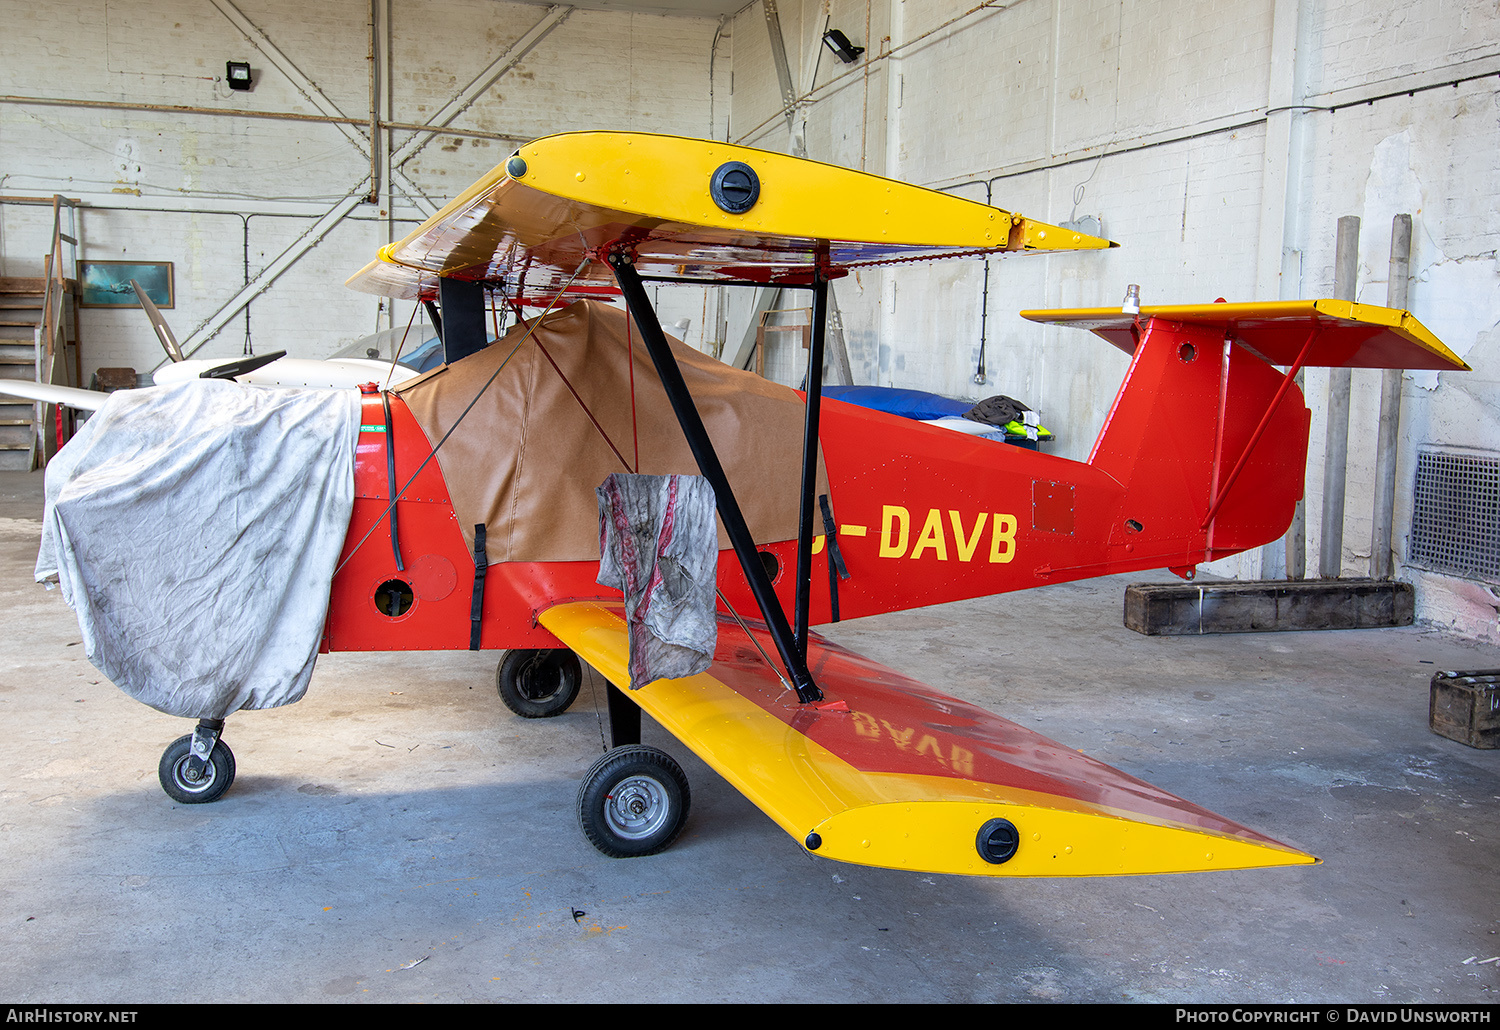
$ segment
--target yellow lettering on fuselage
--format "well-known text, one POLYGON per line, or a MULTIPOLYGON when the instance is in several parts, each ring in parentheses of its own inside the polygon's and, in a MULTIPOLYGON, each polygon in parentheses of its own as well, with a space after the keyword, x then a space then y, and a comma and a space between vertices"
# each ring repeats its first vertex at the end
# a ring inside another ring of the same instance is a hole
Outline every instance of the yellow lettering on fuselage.
POLYGON ((955 541, 960 561, 967 562, 971 560, 981 535, 988 513, 980 513, 976 520, 972 535, 965 541, 960 512, 951 509, 949 513, 953 528, 955 541))
POLYGON ((939 511, 935 509, 931 509, 916 544, 911 553, 913 559, 920 557, 924 549, 932 549, 939 561, 946 561, 948 557, 945 537, 939 511))
POLYGON ((879 557, 901 557, 905 553, 908 541, 910 517, 906 508, 892 505, 884 505, 882 511, 882 525, 879 557), (893 538, 893 528, 899 523, 899 539, 893 538))
POLYGON ((1015 557, 1015 542, 1016 520, 1013 515, 996 514, 991 541, 990 562, 995 563, 1008 563, 1015 557))
MULTIPOLYGON (((943 521, 943 509, 929 509, 914 546, 907 552, 910 538, 911 514, 906 507, 895 505, 883 505, 879 555, 883 558, 922 558, 929 550, 938 561, 948 561, 948 530, 943 521)), ((1017 518, 1011 514, 982 512, 975 517, 971 527, 965 527, 963 513, 949 509, 946 513, 951 526, 953 545, 959 562, 971 562, 978 551, 988 522, 990 529, 990 543, 988 558, 990 563, 1009 563, 1015 557, 1017 518)))

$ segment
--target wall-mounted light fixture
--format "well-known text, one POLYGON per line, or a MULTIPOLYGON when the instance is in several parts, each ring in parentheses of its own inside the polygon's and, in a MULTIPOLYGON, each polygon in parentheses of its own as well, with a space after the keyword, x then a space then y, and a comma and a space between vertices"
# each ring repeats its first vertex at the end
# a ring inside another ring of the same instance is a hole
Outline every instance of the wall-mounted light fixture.
POLYGON ((835 29, 830 29, 823 34, 823 42, 840 60, 847 64, 851 64, 858 60, 859 56, 865 52, 865 48, 853 45, 849 39, 842 31, 835 29))
POLYGON ((249 62, 229 61, 226 64, 226 80, 231 90, 248 91, 252 89, 252 77, 249 62))

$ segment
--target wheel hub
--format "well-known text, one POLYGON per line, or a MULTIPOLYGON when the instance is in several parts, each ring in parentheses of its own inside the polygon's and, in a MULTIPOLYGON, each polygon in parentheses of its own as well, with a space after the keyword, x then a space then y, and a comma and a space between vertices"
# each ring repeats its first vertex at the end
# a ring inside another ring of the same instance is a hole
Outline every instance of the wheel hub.
POLYGON ((665 788, 658 780, 647 776, 634 776, 620 782, 606 800, 605 816, 614 832, 627 839, 639 839, 651 835, 669 818, 670 812, 665 788))
POLYGON ((563 687, 564 676, 561 669, 544 655, 540 655, 524 670, 521 680, 521 691, 530 701, 545 702, 557 695, 563 687))
POLYGON ((180 759, 175 768, 175 777, 179 785, 188 792, 198 793, 212 786, 215 778, 215 767, 211 761, 204 764, 201 770, 195 773, 191 761, 191 756, 180 759))

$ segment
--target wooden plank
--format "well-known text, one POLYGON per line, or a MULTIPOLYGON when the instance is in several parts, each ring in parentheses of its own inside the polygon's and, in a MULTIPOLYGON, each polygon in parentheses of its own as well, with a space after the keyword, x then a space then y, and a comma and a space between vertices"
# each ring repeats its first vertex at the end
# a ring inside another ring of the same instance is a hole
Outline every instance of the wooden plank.
POLYGON ((1411 584, 1365 579, 1294 581, 1263 581, 1198 584, 1133 584, 1125 589, 1124 626, 1145 635, 1189 635, 1217 633, 1374 628, 1411 625, 1414 619, 1414 593, 1411 584))

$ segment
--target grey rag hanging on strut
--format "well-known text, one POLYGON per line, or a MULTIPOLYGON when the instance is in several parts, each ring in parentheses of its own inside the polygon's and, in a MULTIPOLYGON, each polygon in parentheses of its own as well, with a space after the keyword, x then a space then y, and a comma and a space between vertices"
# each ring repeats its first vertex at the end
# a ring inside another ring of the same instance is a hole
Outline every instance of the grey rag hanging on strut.
POLYGON ((717 567, 717 533, 714 492, 704 477, 683 475, 650 476, 615 473, 596 490, 599 504, 601 561, 598 583, 623 590, 629 636, 629 667, 632 689, 660 679, 672 679, 698 674, 710 666, 716 641, 715 594, 717 567))

